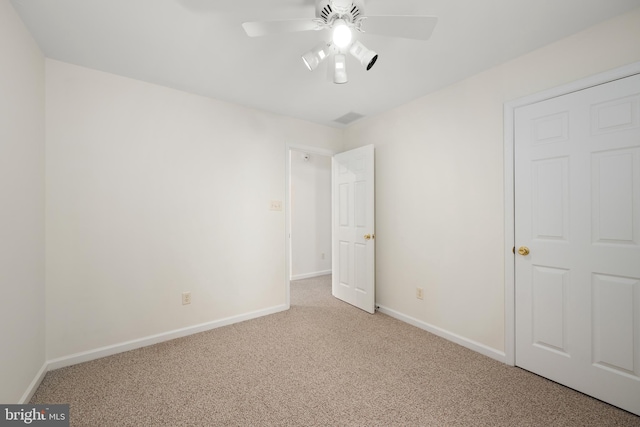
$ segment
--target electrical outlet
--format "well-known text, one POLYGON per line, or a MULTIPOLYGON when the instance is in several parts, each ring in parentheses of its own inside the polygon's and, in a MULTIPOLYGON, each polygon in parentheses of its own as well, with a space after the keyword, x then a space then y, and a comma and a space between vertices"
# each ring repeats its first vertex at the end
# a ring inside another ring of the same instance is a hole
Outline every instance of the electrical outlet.
POLYGON ((191 304, 191 292, 183 292, 182 295, 182 304, 185 305, 191 304))
POLYGON ((424 299, 424 293, 423 289, 418 287, 417 289, 416 287, 416 298, 422 300, 424 299))

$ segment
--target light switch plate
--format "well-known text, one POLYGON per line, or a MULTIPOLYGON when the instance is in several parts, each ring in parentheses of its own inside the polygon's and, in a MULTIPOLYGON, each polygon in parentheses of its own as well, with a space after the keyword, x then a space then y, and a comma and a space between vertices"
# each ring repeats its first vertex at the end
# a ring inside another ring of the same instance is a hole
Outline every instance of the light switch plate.
POLYGON ((282 211, 282 201, 274 200, 273 199, 270 203, 270 210, 273 211, 282 211))

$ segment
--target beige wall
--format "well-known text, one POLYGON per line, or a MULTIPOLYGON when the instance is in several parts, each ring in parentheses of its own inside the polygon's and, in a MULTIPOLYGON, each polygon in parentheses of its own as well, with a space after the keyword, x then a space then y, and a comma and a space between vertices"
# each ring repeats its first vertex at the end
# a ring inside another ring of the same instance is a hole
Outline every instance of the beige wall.
POLYGON ((0 171, 0 339, 0 402, 18 402, 46 361, 179 329, 285 305, 285 213, 269 211, 269 200, 285 200, 285 144, 313 146, 337 151, 373 143, 377 147, 377 298, 380 305, 501 353, 504 349, 504 253, 503 161, 503 102, 640 60, 640 10, 629 13, 379 116, 363 120, 344 132, 51 60, 46 61, 8 2, 0 2, 0 171), (192 291, 192 305, 181 306, 180 293, 192 291), (417 285, 426 289, 424 302, 414 298, 417 285))
POLYGON ((499 354, 504 351, 505 328, 504 293, 504 254, 512 248, 504 248, 503 109, 505 102, 640 60, 640 9, 631 12, 470 78, 386 113, 360 121, 345 131, 347 149, 374 143, 376 148, 376 170, 377 304, 463 339, 485 346, 499 354), (424 301, 415 298, 415 287, 425 288, 424 301))
POLYGON ((45 363, 45 338, 44 215, 44 107, 44 57, 8 1, 0 1, 0 403, 18 403, 29 386, 45 363))
POLYGON ((341 131, 47 59, 46 77, 47 111, 47 245, 47 352, 49 360, 166 332, 262 310, 285 307, 285 213, 270 211, 270 200, 285 200, 286 144, 303 144, 334 150, 341 146, 341 131), (182 291, 192 292, 192 304, 184 307, 181 302, 182 291))

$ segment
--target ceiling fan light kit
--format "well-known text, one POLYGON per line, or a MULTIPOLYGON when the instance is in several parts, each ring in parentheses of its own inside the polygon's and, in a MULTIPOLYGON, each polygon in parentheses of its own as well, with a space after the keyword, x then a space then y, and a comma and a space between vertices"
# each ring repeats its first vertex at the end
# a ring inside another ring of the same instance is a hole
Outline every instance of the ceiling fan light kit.
POLYGON ((354 32, 367 32, 371 34, 417 40, 426 40, 430 37, 437 22, 437 18, 428 16, 364 16, 364 0, 316 0, 316 17, 312 19, 304 19, 280 21, 246 22, 242 24, 248 36, 255 37, 278 33, 330 29, 332 39, 317 46, 302 56, 302 60, 309 70, 313 71, 328 57, 333 53, 334 77, 334 83, 342 84, 347 82, 346 65, 346 52, 350 53, 356 59, 368 70, 374 66, 378 58, 378 54, 374 51, 367 48, 359 41, 354 39, 354 32))
POLYGON ((334 83, 338 84, 342 84, 347 83, 348 80, 346 70, 346 56, 343 54, 334 54, 334 83))
POLYGON ((332 38, 333 42, 338 48, 343 49, 348 47, 351 43, 353 39, 353 35, 351 30, 344 19, 336 19, 333 24, 333 31, 332 38))
POLYGON ((302 56, 303 61, 309 70, 312 71, 316 69, 319 65, 322 62, 330 55, 331 51, 331 43, 322 43, 302 56))
POLYGON ((355 57, 367 70, 370 70, 376 62, 378 58, 378 54, 375 52, 367 48, 359 41, 355 41, 351 46, 350 51, 351 55, 355 57))

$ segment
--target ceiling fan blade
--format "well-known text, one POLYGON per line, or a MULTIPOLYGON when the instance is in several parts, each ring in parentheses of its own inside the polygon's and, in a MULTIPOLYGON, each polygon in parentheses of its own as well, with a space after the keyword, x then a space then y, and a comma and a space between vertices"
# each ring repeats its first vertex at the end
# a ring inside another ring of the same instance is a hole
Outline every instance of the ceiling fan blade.
POLYGON ((257 37, 274 34, 315 30, 321 29, 320 25, 313 19, 298 19, 294 20, 269 21, 253 22, 246 22, 242 24, 243 27, 248 36, 253 37, 257 37))
POLYGON ((362 30, 367 33, 384 36, 404 38, 409 39, 426 40, 430 38, 439 18, 430 16, 415 16, 411 15, 403 16, 394 16, 388 15, 386 16, 367 16, 362 25, 362 30))

